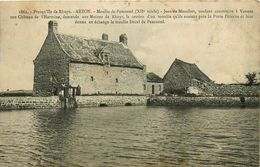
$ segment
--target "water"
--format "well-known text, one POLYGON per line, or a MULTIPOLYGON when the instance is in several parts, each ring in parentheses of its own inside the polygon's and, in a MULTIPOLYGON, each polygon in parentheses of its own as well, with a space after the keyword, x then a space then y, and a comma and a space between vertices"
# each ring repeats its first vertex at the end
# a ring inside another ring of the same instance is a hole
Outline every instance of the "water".
POLYGON ((91 166, 139 166, 143 167, 168 166, 259 166, 259 109, 221 108, 176 108, 136 106, 138 107, 88 108, 73 111, 51 110, 35 110, 4 112, 0 112, 0 167, 11 166, 15 167, 24 166, 66 166, 70 167, 91 166))

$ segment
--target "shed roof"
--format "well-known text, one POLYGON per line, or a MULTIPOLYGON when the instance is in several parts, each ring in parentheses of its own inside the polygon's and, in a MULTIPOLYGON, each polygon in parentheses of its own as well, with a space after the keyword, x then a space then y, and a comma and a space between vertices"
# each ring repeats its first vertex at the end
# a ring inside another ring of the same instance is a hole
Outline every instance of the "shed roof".
POLYGON ((91 39, 89 38, 72 35, 63 34, 59 33, 55 33, 55 34, 61 45, 61 46, 68 55, 70 59, 71 62, 91 63, 96 64, 106 64, 109 58, 109 63, 111 66, 115 66, 130 67, 143 69, 143 65, 136 59, 132 52, 127 46, 120 42, 110 41, 98 39, 91 39), (107 60, 105 57, 106 55, 108 58, 107 60))

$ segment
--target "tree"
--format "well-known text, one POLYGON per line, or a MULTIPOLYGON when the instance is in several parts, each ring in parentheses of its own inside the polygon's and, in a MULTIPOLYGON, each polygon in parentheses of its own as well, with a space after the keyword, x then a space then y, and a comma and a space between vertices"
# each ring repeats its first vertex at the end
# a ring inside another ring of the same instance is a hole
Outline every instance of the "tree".
POLYGON ((247 80, 247 84, 250 86, 251 86, 256 83, 257 79, 256 78, 256 73, 254 72, 250 73, 249 71, 249 73, 245 75, 245 76, 247 80))
POLYGON ((260 85, 260 71, 258 74, 258 78, 257 81, 258 79, 257 85, 260 85))

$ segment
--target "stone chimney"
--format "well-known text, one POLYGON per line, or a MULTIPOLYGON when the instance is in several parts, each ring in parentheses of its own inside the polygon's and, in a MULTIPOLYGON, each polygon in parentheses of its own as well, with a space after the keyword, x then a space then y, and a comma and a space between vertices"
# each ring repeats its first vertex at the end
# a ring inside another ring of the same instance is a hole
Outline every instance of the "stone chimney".
POLYGON ((108 34, 103 33, 102 36, 102 40, 108 40, 108 34))
POLYGON ((57 33, 58 31, 58 25, 57 21, 54 21, 52 20, 48 22, 48 30, 49 34, 51 32, 57 33))
POLYGON ((127 41, 128 39, 126 34, 124 33, 125 34, 121 34, 119 37, 119 42, 121 42, 125 45, 127 46, 127 41))

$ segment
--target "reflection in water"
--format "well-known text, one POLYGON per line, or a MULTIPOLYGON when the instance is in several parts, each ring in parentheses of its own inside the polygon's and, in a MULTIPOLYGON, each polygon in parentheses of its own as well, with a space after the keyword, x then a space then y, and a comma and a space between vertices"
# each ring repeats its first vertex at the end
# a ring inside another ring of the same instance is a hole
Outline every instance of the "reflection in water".
POLYGON ((35 133, 31 134, 31 137, 34 139, 36 147, 31 150, 36 150, 36 152, 31 151, 34 156, 32 156, 32 160, 36 160, 37 164, 32 165, 41 165, 45 166, 56 165, 62 164, 66 155, 69 153, 70 145, 69 145, 71 137, 70 136, 72 129, 72 125, 75 118, 75 111, 58 110, 54 111, 47 110, 43 112, 34 112, 33 115, 34 124, 33 125, 35 129, 35 133))
POLYGON ((133 107, 93 108, 79 109, 74 111, 54 110, 39 110, 4 112, 0 113, 0 166, 150 166, 258 166, 259 148, 259 113, 258 109, 222 108, 218 109, 210 108, 152 107, 138 106, 140 107, 133 107))

